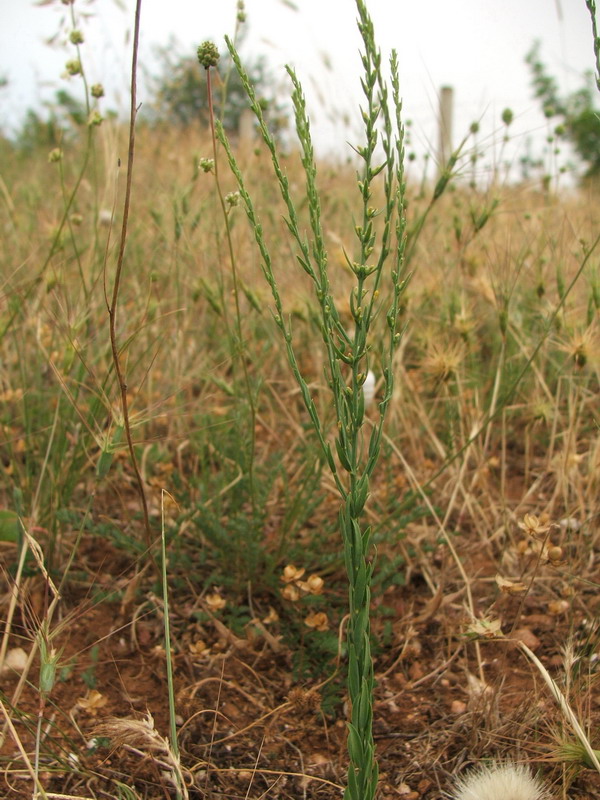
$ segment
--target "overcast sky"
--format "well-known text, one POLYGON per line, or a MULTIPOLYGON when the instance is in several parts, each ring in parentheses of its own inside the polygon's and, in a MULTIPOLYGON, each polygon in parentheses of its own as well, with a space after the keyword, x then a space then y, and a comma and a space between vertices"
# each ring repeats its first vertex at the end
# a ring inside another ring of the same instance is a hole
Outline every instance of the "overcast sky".
MULTIPOLYGON (((527 137, 532 137, 539 152, 545 142, 546 124, 531 93, 529 73, 523 59, 536 38, 541 42, 541 55, 565 93, 581 87, 581 73, 594 67, 590 17, 583 0, 367 0, 378 42, 385 55, 394 47, 398 50, 406 119, 413 120, 413 147, 418 152, 435 151, 437 98, 440 87, 447 84, 455 89, 454 141, 458 141, 474 119, 482 122, 481 141, 492 159, 501 144, 500 115, 505 106, 515 111, 514 135, 522 150, 527 137)), ((284 83, 283 63, 293 63, 304 86, 309 102, 316 140, 324 147, 345 153, 347 140, 356 137, 357 105, 360 101, 358 48, 355 0, 246 0, 247 32, 241 53, 250 56, 263 54, 284 83)), ((0 125, 13 125, 27 107, 35 106, 65 84, 64 63, 75 53, 72 45, 64 45, 66 26, 61 24, 70 9, 58 0, 0 0, 0 75, 8 79, 8 86, 0 90, 0 125), (44 44, 58 32, 62 47, 44 44)), ((103 82, 107 88, 105 107, 126 108, 134 0, 75 0, 74 10, 86 38, 83 55, 89 82, 103 82)), ((184 53, 193 54, 198 43, 210 37, 221 45, 224 34, 234 34, 236 0, 205 2, 198 0, 143 0, 141 22, 141 60, 146 69, 154 69, 153 46, 166 44, 173 35, 184 53)), ((74 91, 78 78, 70 79, 68 89, 74 91)))

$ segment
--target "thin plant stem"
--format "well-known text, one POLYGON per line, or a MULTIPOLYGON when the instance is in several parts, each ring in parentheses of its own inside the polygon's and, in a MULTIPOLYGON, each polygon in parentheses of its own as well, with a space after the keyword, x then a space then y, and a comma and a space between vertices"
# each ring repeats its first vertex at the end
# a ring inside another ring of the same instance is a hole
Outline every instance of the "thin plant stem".
POLYGON ((109 318, 109 329, 112 358, 119 389, 124 428, 128 449, 142 508, 146 545, 148 552, 152 558, 152 547, 153 539, 149 516, 148 504, 143 480, 140 471, 133 441, 128 403, 127 386, 124 370, 121 361, 121 356, 116 329, 116 325, 119 296, 124 265, 124 258, 128 227, 135 149, 135 128, 137 113, 137 67, 140 21, 142 0, 136 0, 131 77, 131 87, 128 158, 123 216, 117 262, 111 299, 109 304, 106 287, 106 272, 105 276, 105 294, 109 318))
MULTIPOLYGON (((170 738, 173 756, 177 763, 180 764, 180 754, 177 735, 175 697, 171 643, 167 565, 166 538, 164 522, 164 506, 165 490, 161 494, 161 553, 163 604, 163 618, 165 645, 165 654, 167 678, 167 685, 169 708, 170 738)), ((177 800, 182 800, 182 788, 178 786, 176 792, 177 800)), ((180 769, 175 771, 177 778, 180 778, 180 769)))
POLYGON ((593 47, 595 56, 596 76, 595 74, 597 90, 600 92, 600 38, 598 34, 598 30, 596 16, 596 0, 585 0, 590 16, 591 20, 593 39, 593 47))

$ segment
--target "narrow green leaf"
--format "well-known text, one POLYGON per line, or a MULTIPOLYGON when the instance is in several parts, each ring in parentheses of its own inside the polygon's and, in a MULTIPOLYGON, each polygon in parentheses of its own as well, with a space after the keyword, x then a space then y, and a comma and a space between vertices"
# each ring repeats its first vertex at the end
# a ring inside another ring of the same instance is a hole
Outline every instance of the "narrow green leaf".
POLYGON ((10 510, 0 510, 0 541, 9 542, 16 542, 19 540, 20 532, 20 523, 18 515, 14 512, 10 510))
POLYGON ((347 744, 350 760, 360 767, 363 763, 364 751, 360 735, 352 723, 347 723, 348 731, 348 737, 347 744))
POLYGON ((353 470, 347 455, 342 444, 339 439, 335 439, 335 444, 338 457, 342 466, 346 471, 351 473, 353 470))

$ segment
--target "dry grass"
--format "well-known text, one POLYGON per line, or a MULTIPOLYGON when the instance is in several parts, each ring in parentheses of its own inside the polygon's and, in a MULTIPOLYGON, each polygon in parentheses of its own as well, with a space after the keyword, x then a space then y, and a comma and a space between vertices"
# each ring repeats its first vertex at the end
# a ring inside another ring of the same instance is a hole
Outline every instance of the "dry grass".
MULTIPOLYGON (((0 342, 3 594, 6 624, 3 656, 21 646, 29 660, 3 675, 3 708, 8 719, 2 753, 6 798, 32 796, 32 774, 38 774, 40 797, 171 797, 177 770, 190 797, 337 797, 344 771, 344 579, 335 526, 338 508, 271 320, 269 294, 261 281, 257 254, 240 208, 233 212, 233 239, 242 287, 243 354, 256 392, 257 496, 251 498, 246 473, 248 404, 242 388, 232 317, 231 281, 212 177, 196 170, 195 161, 211 152, 200 132, 140 128, 119 324, 136 444, 156 536, 161 532, 161 491, 170 493, 163 518, 169 544, 172 621, 181 763, 168 745, 161 594, 144 551, 139 502, 121 434, 118 395, 111 361, 103 280, 110 286, 124 179, 115 166, 125 147, 122 129, 104 124, 59 247, 42 270, 65 205, 56 170, 43 151, 8 163, 3 175, 0 342), (39 630, 58 659, 55 682, 40 694, 39 630), (19 518, 31 538, 19 561, 19 518), (37 719, 41 719, 40 766, 34 769, 37 719)), ((373 628, 378 685, 374 727, 382 766, 381 797, 434 800, 466 763, 489 757, 540 762, 558 797, 598 798, 598 781, 590 769, 570 770, 561 747, 578 742, 535 671, 508 639, 518 637, 545 663, 593 744, 599 709, 593 692, 597 642, 598 479, 600 473, 597 255, 585 258, 597 235, 600 214, 597 200, 585 190, 552 197, 525 186, 493 186, 483 193, 459 183, 436 204, 414 251, 404 319, 408 325, 395 362, 396 383, 383 453, 367 510, 378 551, 373 628), (497 198, 500 204, 477 233, 473 220, 497 198), (565 668, 559 651, 570 640, 579 655, 565 668), (585 261, 584 269, 568 295, 564 292, 585 261)), ((291 319, 300 362, 322 416, 333 422, 314 305, 288 244, 265 154, 259 149, 240 156, 267 234, 275 245, 277 277, 291 319)), ((353 166, 321 164, 320 180, 332 284, 342 306, 351 284, 342 250, 351 246, 356 187, 353 166)), ((70 185, 81 155, 76 143, 64 147, 65 184, 70 185)), ((409 223, 416 221, 430 200, 409 186, 409 223)), ((303 180, 293 152, 285 161, 292 188, 303 180)))

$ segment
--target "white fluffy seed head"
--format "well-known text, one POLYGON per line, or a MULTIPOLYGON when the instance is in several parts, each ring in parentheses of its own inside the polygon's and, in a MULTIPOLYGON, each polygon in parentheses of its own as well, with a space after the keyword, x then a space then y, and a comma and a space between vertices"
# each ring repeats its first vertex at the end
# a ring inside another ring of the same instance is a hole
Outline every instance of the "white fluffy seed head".
POLYGON ((532 775, 528 767, 520 764, 505 763, 477 768, 465 776, 458 779, 455 785, 454 800, 551 800, 549 793, 542 783, 532 775))

